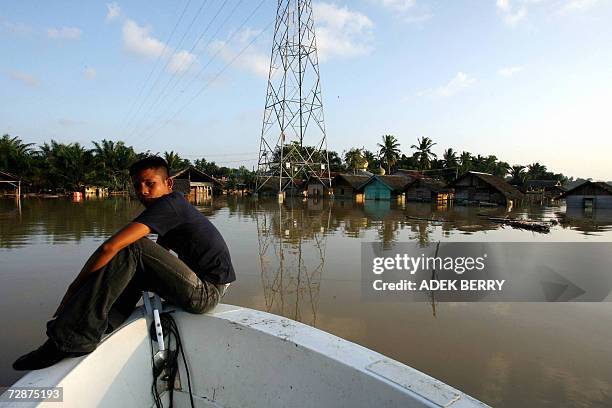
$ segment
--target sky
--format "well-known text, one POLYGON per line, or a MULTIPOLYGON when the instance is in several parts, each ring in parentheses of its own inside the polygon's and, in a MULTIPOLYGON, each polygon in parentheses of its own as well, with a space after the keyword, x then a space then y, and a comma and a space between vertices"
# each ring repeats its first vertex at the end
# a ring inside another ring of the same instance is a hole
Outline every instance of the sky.
MULTIPOLYGON (((404 153, 410 155, 417 138, 427 136, 437 143, 433 150, 440 156, 445 148, 485 155, 493 154, 512 165, 539 162, 552 171, 576 177, 612 180, 612 114, 612 0, 362 0, 342 1, 313 1, 328 147, 341 153, 355 146, 373 150, 384 134, 396 135, 404 153)), ((141 0, 112 2, 80 1, 0 1, 0 131, 36 144, 53 140, 66 143, 78 142, 92 148, 91 140, 121 140, 141 151, 174 151, 191 160, 202 157, 230 167, 256 167, 259 147, 277 2, 273 0, 141 0)))

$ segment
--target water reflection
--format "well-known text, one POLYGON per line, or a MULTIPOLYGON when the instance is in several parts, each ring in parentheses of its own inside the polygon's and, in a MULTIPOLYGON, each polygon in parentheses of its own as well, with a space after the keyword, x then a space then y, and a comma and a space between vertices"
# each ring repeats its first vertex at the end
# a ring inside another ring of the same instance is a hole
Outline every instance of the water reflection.
POLYGON ((559 222, 562 228, 567 228, 581 232, 585 235, 595 235, 612 230, 612 209, 603 209, 581 208, 570 207, 564 212, 557 212, 556 214, 559 222))
POLYGON ((288 200, 283 203, 258 202, 256 220, 258 235, 262 286, 264 294, 266 311, 290 317, 295 320, 304 322, 316 326, 318 304, 321 281, 325 266, 325 261, 327 232, 330 227, 332 205, 330 201, 316 200, 301 201, 295 200, 288 200))
MULTIPOLYGON (((228 243, 239 279, 223 301, 275 313, 310 324, 394 358, 440 379, 495 406, 610 406, 612 399, 612 314, 609 304, 527 304, 437 303, 378 302, 369 304, 361 296, 360 241, 378 241, 390 246, 398 242, 414 241, 423 246, 448 241, 494 241, 605 240, 612 238, 612 212, 593 212, 538 205, 510 209, 431 205, 426 203, 369 202, 359 203, 352 200, 312 200, 290 199, 281 204, 274 200, 222 197, 194 203, 220 229, 228 243), (558 222, 547 235, 511 229, 488 219, 505 216, 558 222)), ((0 340, 0 385, 8 385, 22 375, 9 369, 13 358, 41 343, 45 322, 53 312, 65 288, 100 241, 134 218, 143 208, 136 202, 121 197, 104 200, 75 202, 60 200, 21 199, 21 213, 13 200, 0 200, 0 310, 15 310, 19 313, 3 313, 0 325, 14 329, 0 340)))

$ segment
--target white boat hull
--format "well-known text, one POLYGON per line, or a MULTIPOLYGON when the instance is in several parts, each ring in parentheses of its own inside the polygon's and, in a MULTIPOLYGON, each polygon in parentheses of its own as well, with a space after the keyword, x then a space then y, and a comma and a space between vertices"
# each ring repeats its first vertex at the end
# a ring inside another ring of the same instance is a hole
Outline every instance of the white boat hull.
MULTIPOLYGON (((472 407, 486 407, 486 405, 447 385, 412 368, 365 348, 309 326, 276 315, 229 305, 219 305, 213 312, 203 315, 195 315, 177 311, 173 314, 179 328, 190 371, 195 404, 199 407, 472 407)), ((50 368, 30 372, 12 387, 63 387, 63 406, 154 407, 151 391, 151 350, 145 320, 138 309, 125 326, 107 337, 92 354, 78 358, 66 359, 50 368)), ((180 361, 179 371, 181 390, 175 391, 174 406, 189 407, 185 369, 180 361)), ((1 406, 27 407, 58 407, 55 402, 24 403, 2 403, 1 406)))

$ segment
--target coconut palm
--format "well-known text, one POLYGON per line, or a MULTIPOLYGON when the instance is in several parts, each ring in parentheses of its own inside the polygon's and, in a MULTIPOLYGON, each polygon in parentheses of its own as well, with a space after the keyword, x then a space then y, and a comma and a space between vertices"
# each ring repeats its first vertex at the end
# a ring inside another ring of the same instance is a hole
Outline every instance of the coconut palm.
POLYGON ((504 178, 509 172, 511 167, 510 167, 509 163, 503 161, 499 161, 494 165, 493 174, 499 177, 504 178))
POLYGON ((398 160, 402 151, 399 148, 400 144, 394 135, 382 135, 382 143, 376 144, 380 148, 379 153, 380 161, 386 163, 387 167, 388 173, 391 174, 391 168, 398 160))
POLYGON ((172 173, 181 170, 190 165, 189 160, 181 158, 178 154, 173 151, 168 152, 164 152, 164 157, 172 173))
POLYGON ((364 157, 363 157, 361 149, 357 148, 354 148, 344 153, 344 160, 346 164, 347 168, 353 170, 353 172, 364 168, 368 163, 364 157))
POLYGON ((452 168, 457 167, 458 163, 457 155, 455 151, 451 148, 449 148, 444 151, 443 156, 443 162, 444 168, 452 168))
POLYGON ((416 149, 414 156, 418 163, 419 169, 421 170, 430 169, 432 160, 438 156, 430 150, 435 144, 431 139, 427 137, 422 137, 424 138, 417 139, 418 145, 412 145, 411 148, 416 149))
POLYGON ((463 151, 460 156, 458 160, 460 168, 460 173, 463 174, 471 170, 472 168, 472 158, 473 160, 471 153, 464 151, 463 151))
POLYGON ((513 165, 510 169, 509 174, 510 172, 511 182, 521 185, 523 185, 526 179, 527 174, 526 174, 525 170, 525 166, 521 165, 513 165))
POLYGON ((5 133, 0 140, 0 169, 19 174, 29 170, 31 162, 32 149, 33 143, 23 143, 23 141, 17 137, 12 137, 5 133))
POLYGON ((529 179, 537 179, 543 176, 547 171, 547 170, 546 166, 542 165, 537 162, 527 166, 527 174, 529 179))

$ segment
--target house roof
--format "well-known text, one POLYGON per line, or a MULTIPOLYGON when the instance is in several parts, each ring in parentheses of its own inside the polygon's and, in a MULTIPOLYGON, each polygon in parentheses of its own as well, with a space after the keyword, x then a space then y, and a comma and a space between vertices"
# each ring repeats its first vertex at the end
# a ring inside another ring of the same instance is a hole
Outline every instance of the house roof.
POLYGON ((585 182, 571 189, 566 191, 559 196, 558 198, 564 198, 574 191, 580 188, 589 184, 593 185, 606 191, 612 194, 612 185, 609 184, 605 182, 601 182, 585 181, 585 182))
POLYGON ((398 175, 394 175, 384 176, 374 175, 356 189, 361 190, 369 184, 377 180, 379 181, 389 188, 392 192, 402 193, 405 189, 411 182, 411 178, 404 176, 398 175))
POLYGON ((0 171, 0 181, 9 182, 19 181, 20 179, 16 176, 10 173, 2 171, 0 171))
POLYGON ((339 174, 332 179, 332 186, 337 184, 339 180, 343 180, 347 183, 354 189, 358 188, 373 176, 363 175, 343 174, 339 174))
POLYGON ((201 171, 194 166, 190 166, 180 171, 170 177, 177 179, 186 179, 195 182, 211 182, 219 185, 223 185, 221 181, 201 171))
POLYGON ((461 176, 455 181, 455 185, 461 180, 468 176, 472 175, 480 179, 486 183, 490 185, 501 193, 507 198, 512 199, 519 199, 523 198, 523 194, 517 189, 501 178, 488 173, 470 171, 461 176))
POLYGON ((525 187, 530 188, 546 188, 561 187, 561 184, 559 180, 529 180, 525 182, 525 187))
POLYGON ((453 190, 445 182, 440 180, 429 178, 421 178, 416 180, 415 180, 408 185, 407 188, 413 187, 424 187, 429 189, 434 192, 450 192, 453 190))

